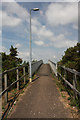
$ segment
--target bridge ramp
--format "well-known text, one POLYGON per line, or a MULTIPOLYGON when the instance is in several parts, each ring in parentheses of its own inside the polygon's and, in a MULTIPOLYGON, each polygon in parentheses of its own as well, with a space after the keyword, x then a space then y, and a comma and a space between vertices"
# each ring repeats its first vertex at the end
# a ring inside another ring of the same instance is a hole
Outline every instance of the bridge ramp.
POLYGON ((14 108, 14 109, 10 116, 8 117, 13 118, 70 118, 69 112, 71 112, 68 109, 67 110, 61 101, 60 103, 59 96, 58 90, 57 90, 55 81, 51 78, 50 73, 50 68, 48 64, 43 64, 40 68, 37 74, 38 75, 41 77, 39 78, 31 84, 31 88, 30 86, 27 91, 26 90, 24 94, 21 98, 21 99, 14 108))

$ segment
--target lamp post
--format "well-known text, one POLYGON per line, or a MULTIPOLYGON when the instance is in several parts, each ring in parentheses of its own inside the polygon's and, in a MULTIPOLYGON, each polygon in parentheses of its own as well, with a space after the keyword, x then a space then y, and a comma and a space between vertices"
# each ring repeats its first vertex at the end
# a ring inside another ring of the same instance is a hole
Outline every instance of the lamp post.
POLYGON ((40 9, 38 8, 32 8, 34 9, 30 9, 30 60, 29 64, 30 68, 29 67, 30 71, 29 72, 30 82, 32 82, 32 41, 31 28, 31 11, 33 10, 34 11, 38 11, 40 9))

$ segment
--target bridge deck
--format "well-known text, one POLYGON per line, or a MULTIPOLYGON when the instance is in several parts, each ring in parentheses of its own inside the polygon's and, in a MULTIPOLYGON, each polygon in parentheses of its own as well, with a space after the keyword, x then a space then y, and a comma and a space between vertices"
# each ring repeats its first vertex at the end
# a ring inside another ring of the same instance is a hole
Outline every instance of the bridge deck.
POLYGON ((57 90, 55 81, 51 78, 50 74, 50 70, 49 65, 45 64, 43 64, 40 68, 37 74, 41 77, 35 81, 31 84, 31 87, 26 91, 25 92, 23 96, 22 96, 20 101, 18 102, 10 116, 10 118, 70 118, 69 111, 69 110, 65 108, 62 102, 60 102, 59 97, 59 95, 58 90, 57 90))

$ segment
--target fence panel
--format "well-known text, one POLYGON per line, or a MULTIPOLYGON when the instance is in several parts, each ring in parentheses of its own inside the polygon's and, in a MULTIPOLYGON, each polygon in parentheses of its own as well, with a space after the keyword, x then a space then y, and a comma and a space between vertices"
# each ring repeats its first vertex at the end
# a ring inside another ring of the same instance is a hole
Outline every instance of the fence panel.
POLYGON ((40 66, 42 63, 43 65, 43 61, 42 60, 32 63, 32 75, 35 73, 40 66))
POLYGON ((52 70, 57 77, 57 64, 49 60, 48 62, 52 70))
MULTIPOLYGON (((58 79, 60 75, 60 78, 62 78, 62 80, 64 80, 66 82, 67 85, 64 86, 67 88, 67 90, 69 90, 69 92, 73 91, 73 97, 74 97, 74 99, 77 99, 79 97, 80 98, 80 91, 79 91, 77 86, 79 85, 77 84, 78 82, 77 81, 78 79, 77 78, 78 75, 80 77, 80 72, 78 72, 75 70, 74 69, 66 68, 66 67, 58 65, 58 72, 57 75, 58 75, 58 79), (63 76, 63 74, 61 74, 63 71, 66 71, 63 76), (66 74, 67 72, 71 74, 66 74), (63 71, 62 70, 63 69, 63 71), (67 85, 69 85, 67 86, 67 85), (69 89, 70 88, 70 89, 69 89)), ((80 81, 79 82, 80 82, 80 81)), ((80 87, 80 86, 79 86, 80 87)))

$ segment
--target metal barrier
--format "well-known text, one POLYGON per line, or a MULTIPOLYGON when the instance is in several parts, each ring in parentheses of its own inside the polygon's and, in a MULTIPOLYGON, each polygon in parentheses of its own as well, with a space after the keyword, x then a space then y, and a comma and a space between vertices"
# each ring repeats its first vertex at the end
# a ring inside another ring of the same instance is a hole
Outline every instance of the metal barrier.
POLYGON ((43 64, 43 61, 41 59, 40 61, 34 62, 32 64, 32 75, 37 71, 41 64, 43 64))
MULTIPOLYGON (((3 71, 5 72, 0 73, 0 83, 2 81, 2 77, 3 75, 4 83, 4 90, 0 92, 0 103, 2 104, 1 100, 3 95, 5 95, 5 100, 4 98, 6 105, 8 103, 9 95, 8 95, 10 88, 16 84, 17 86, 17 91, 21 90, 20 89, 20 81, 23 81, 24 86, 26 83, 26 75, 28 75, 28 72, 27 74, 25 70, 26 66, 27 65, 22 65, 18 67, 17 67, 7 70, 3 71), (16 74, 15 73, 16 77, 16 78, 14 82, 12 82, 9 86, 8 83, 8 74, 12 72, 15 72, 16 74), (20 70, 22 74, 20 76, 20 70), (23 74, 22 72, 23 70, 23 74)), ((40 61, 34 62, 32 64, 32 76, 34 74, 43 62, 41 59, 40 61)), ((5 112, 3 115, 4 117, 5 112)), ((2 116, 1 114, 0 119, 2 116)), ((1 112, 1 108, 0 110, 1 112)))
POLYGON ((77 76, 80 76, 80 72, 77 72, 77 71, 73 69, 67 68, 64 66, 62 66, 58 65, 57 67, 57 64, 49 60, 48 62, 52 70, 55 74, 57 77, 58 75, 58 79, 60 77, 65 83, 65 87, 67 87, 67 85, 73 90, 74 94, 74 98, 76 98, 77 94, 80 98, 80 92, 77 88, 77 76), (71 73, 72 75, 72 79, 73 77, 72 82, 71 84, 70 81, 67 80, 67 72, 71 73), (63 69, 63 72, 59 73, 58 69, 61 68, 63 69), (58 71, 58 72, 57 73, 57 71, 58 71))
POLYGON ((13 68, 9 70, 4 71, 2 74, 2 75, 4 78, 4 89, 0 94, 0 98, 3 97, 1 96, 5 94, 5 101, 8 102, 8 91, 13 85, 17 84, 17 90, 19 90, 19 86, 20 88, 19 83, 22 78, 24 78, 24 83, 25 85, 26 81, 25 75, 26 77, 25 70, 25 65, 21 66, 18 67, 14 68, 13 68), (17 76, 16 77, 16 81, 15 81, 8 86, 8 83, 7 74, 12 71, 15 71, 16 69, 17 76), (23 74, 19 79, 19 69, 22 68, 23 68, 23 74))
MULTIPOLYGON (((23 65, 15 68, 9 69, 11 70, 6 70, 1 74, 0 75, 1 76, 5 77, 4 78, 4 89, 0 94, 0 98, 3 97, 1 96, 5 94, 5 101, 8 102, 8 91, 13 85, 17 84, 17 90, 19 90, 20 86, 19 82, 23 79, 21 78, 24 78, 24 84, 26 84, 26 77, 24 76, 29 75, 25 73, 25 67, 27 66, 23 65), (17 74, 16 75, 16 80, 8 86, 8 80, 7 76, 9 72, 15 71, 15 69, 17 74), (23 74, 19 79, 19 73, 21 67, 23 70, 23 74)), ((43 62, 41 59, 40 61, 39 61, 32 63, 32 76, 34 74, 43 62)))
POLYGON ((48 62, 52 70, 57 77, 57 64, 49 60, 48 62))
POLYGON ((74 94, 74 98, 76 98, 78 94, 79 98, 80 96, 80 92, 77 88, 77 76, 79 76, 80 78, 80 72, 77 72, 76 70, 68 68, 67 67, 58 65, 58 70, 61 69, 63 69, 63 73, 62 70, 60 74, 60 72, 57 72, 58 78, 59 80, 59 76, 65 83, 65 87, 67 87, 67 85, 73 90, 74 94), (68 72, 72 74, 72 83, 68 80, 67 79, 67 74, 68 72))

